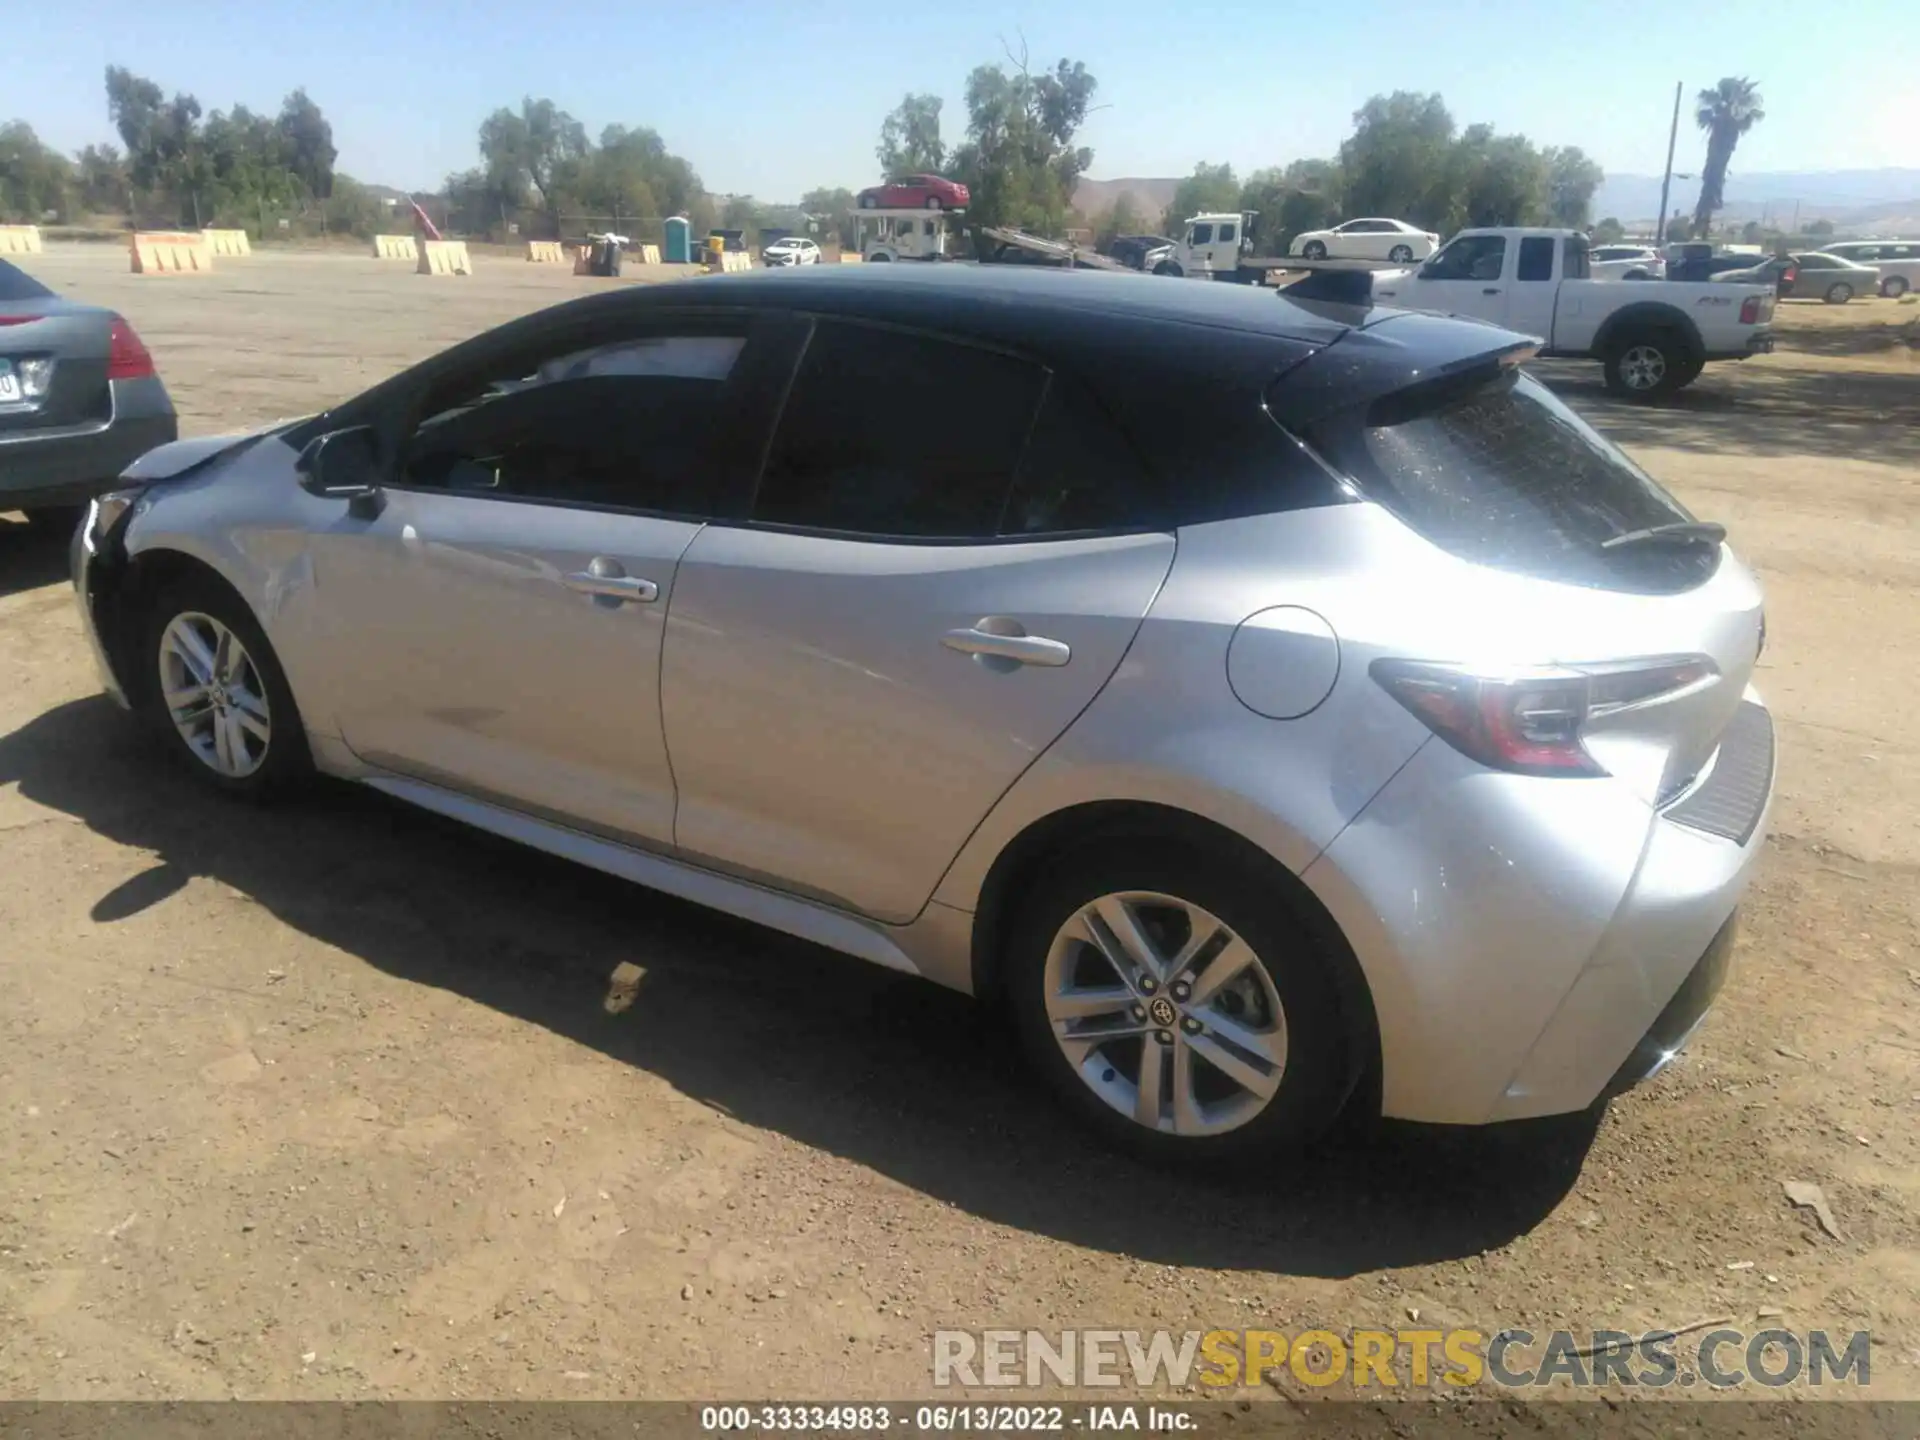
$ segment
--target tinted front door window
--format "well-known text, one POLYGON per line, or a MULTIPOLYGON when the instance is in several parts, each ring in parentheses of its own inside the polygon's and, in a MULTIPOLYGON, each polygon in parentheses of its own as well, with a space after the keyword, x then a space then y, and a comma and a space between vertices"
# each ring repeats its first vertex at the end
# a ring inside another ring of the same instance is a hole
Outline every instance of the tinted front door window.
POLYGON ((918 334, 823 321, 814 332, 794 381, 771 448, 752 514, 757 522, 864 535, 958 539, 993 536, 1043 389, 1045 373, 1034 364, 1002 354, 918 334))

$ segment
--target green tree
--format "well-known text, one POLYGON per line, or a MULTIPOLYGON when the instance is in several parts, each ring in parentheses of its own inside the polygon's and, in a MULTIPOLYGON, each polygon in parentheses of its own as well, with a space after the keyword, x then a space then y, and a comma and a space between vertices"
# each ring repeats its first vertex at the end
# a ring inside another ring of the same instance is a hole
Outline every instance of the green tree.
POLYGON ((49 212, 64 220, 71 200, 72 166, 65 156, 44 145, 27 122, 16 120, 0 126, 0 220, 38 224, 49 212))
POLYGON ((1457 225, 1482 226, 1508 226, 1539 222, 1545 215, 1549 175, 1544 156, 1523 136, 1500 136, 1488 124, 1471 125, 1457 143, 1451 167, 1452 192, 1434 225, 1436 229, 1457 225))
POLYGON ((1730 163, 1739 140, 1765 116, 1758 84, 1744 77, 1726 77, 1713 87, 1699 91, 1696 100, 1696 123, 1707 134, 1707 149, 1694 221, 1695 235, 1706 238, 1713 214, 1724 206, 1724 187, 1730 163))
POLYGON ((1819 218, 1808 223, 1805 228, 1805 232, 1808 236, 1823 239, 1829 238, 1833 235, 1835 228, 1834 222, 1826 218, 1819 218))
POLYGON ((857 224, 853 213, 856 207, 855 193, 844 187, 820 187, 806 192, 800 199, 800 208, 821 227, 821 237, 836 236, 843 248, 851 249, 857 246, 857 224))
POLYGON ((276 124, 281 148, 281 160, 311 196, 323 200, 331 194, 337 152, 333 144, 331 127, 318 105, 313 102, 302 86, 287 96, 276 124))
POLYGON ((198 225, 200 221, 196 184, 202 177, 203 165, 198 150, 198 123, 203 110, 194 96, 177 92, 169 102, 158 84, 121 67, 110 66, 105 70, 109 115, 126 147, 131 188, 145 195, 156 209, 171 212, 173 222, 198 225))
POLYGON ((1615 244, 1624 239, 1626 233, 1624 225, 1616 217, 1604 217, 1593 226, 1589 238, 1595 245, 1615 244))
POLYGON ((1109 209, 1093 219, 1091 227, 1095 233, 1095 247, 1102 253, 1108 252, 1116 239, 1121 236, 1143 233, 1144 220, 1132 192, 1123 190, 1109 209))
POLYGON ((1211 212, 1238 211, 1242 188, 1229 163, 1211 164, 1201 162, 1176 188, 1161 222, 1163 233, 1174 235, 1193 215, 1211 212))
POLYGON ((116 147, 108 144, 99 146, 89 145, 79 153, 76 168, 77 202, 81 209, 90 214, 122 211, 128 201, 126 164, 116 147))
POLYGON ((1577 147, 1550 147, 1543 153, 1547 176, 1546 210, 1552 224, 1568 228, 1581 229, 1586 227, 1590 219, 1593 196, 1605 178, 1603 168, 1577 147))
POLYGON ((518 179, 537 191, 552 234, 559 235, 562 187, 579 184, 589 145, 583 125, 548 99, 524 97, 518 112, 503 107, 494 111, 479 127, 479 149, 491 184, 504 193, 512 180, 518 179))
POLYGON ((1690 222, 1682 216, 1676 216, 1669 220, 1666 227, 1665 236, 1668 243, 1675 243, 1688 240, 1690 232, 1690 222))
POLYGON ((1386 96, 1373 96, 1354 115, 1355 133, 1341 145, 1340 160, 1347 209, 1352 215, 1402 218, 1437 230, 1448 223, 1454 202, 1454 122, 1440 95, 1398 91, 1386 96))
POLYGON ((1764 229, 1758 220, 1751 220, 1744 225, 1741 232, 1742 243, 1750 245, 1757 245, 1763 243, 1764 229))
POLYGON ((1061 59, 1052 70, 1033 74, 1020 56, 1011 71, 999 65, 980 65, 970 75, 966 84, 967 140, 950 156, 949 171, 970 187, 969 221, 978 226, 1015 226, 1043 234, 1057 233, 1065 225, 1076 184, 1092 163, 1092 150, 1073 143, 1090 107, 1097 82, 1082 63, 1061 59))
POLYGON ((946 163, 947 155, 941 132, 942 101, 938 96, 909 93, 883 121, 876 151, 883 181, 912 174, 940 172, 946 163))

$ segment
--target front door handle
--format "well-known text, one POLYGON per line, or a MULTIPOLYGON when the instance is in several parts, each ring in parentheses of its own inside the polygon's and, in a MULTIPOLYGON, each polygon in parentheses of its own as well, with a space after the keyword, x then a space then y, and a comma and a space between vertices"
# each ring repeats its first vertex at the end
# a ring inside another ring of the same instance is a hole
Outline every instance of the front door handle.
POLYGON ((658 598, 658 587, 654 582, 627 574, 617 560, 602 556, 593 559, 585 571, 565 575, 563 583, 573 591, 616 604, 653 602, 658 598))
POLYGON ((1500 293, 1500 287, 1485 287, 1482 292, 1485 295, 1496 295, 1500 293))
MULTIPOLYGON (((1031 665, 1049 668, 1065 666, 1071 659, 1071 649, 1065 642, 1024 633, 1001 633, 977 627, 949 630, 942 636, 942 644, 953 650, 989 661, 1009 662, 1013 665, 1031 665)), ((1007 622, 1000 622, 996 627, 1016 628, 1007 622)))

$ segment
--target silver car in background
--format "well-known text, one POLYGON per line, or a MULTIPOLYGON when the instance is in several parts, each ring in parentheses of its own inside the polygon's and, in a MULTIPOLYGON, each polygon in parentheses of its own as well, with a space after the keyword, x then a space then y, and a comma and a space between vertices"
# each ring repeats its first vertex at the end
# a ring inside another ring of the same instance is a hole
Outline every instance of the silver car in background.
POLYGON ((0 260, 0 510, 23 509, 30 519, 71 528, 81 508, 140 454, 177 438, 175 410, 146 348, 127 320, 110 310, 65 299, 8 261, 0 260))
POLYGON ((1413 1120, 1471 1124, 1576 1111, 1667 1063, 1724 979, 1738 904, 1761 851, 1774 781, 1773 725, 1750 680, 1765 635, 1760 589, 1713 524, 1698 521, 1521 369, 1530 342, 1490 326, 1229 286, 1149 284, 1132 275, 967 266, 815 267, 591 297, 513 322, 311 419, 244 437, 179 442, 135 464, 75 536, 75 583, 105 683, 209 787, 250 797, 282 793, 314 770, 966 993, 997 1007, 1064 1102, 1115 1140, 1156 1159, 1243 1159, 1308 1142, 1350 1106, 1413 1120))

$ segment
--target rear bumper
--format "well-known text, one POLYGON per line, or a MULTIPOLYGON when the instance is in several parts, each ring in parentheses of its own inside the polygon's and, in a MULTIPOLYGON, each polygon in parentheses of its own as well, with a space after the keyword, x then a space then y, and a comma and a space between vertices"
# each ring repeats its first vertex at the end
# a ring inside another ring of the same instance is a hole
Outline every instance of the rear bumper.
POLYGON ((123 709, 131 708, 126 690, 115 670, 102 633, 102 607, 109 603, 98 582, 102 558, 96 547, 102 543, 117 545, 117 537, 101 543, 93 535, 94 507, 90 506, 88 514, 76 529, 70 545, 71 572, 83 633, 86 639, 103 689, 112 700, 123 709))
POLYGON ((147 451, 178 438, 178 421, 163 385, 155 380, 113 381, 113 415, 106 423, 70 429, 0 435, 0 509, 79 504, 110 487, 121 471, 147 451))
POLYGON ((1737 913, 1723 925, 1681 985, 1612 1078, 1604 1093, 1615 1096, 1658 1074, 1683 1050, 1723 987, 1729 973, 1738 925, 1737 913))
POLYGON ((1303 876, 1343 928, 1372 991, 1380 1038, 1383 1114, 1418 1122, 1473 1124, 1583 1111, 1637 1068, 1643 1047, 1673 1052, 1718 988, 1717 960, 1702 973, 1703 959, 1730 944, 1729 925, 1762 853, 1774 782, 1772 721, 1751 691, 1710 769, 1688 794, 1657 812, 1622 786, 1606 781, 1537 780, 1488 772, 1435 740, 1424 747, 1303 876))

